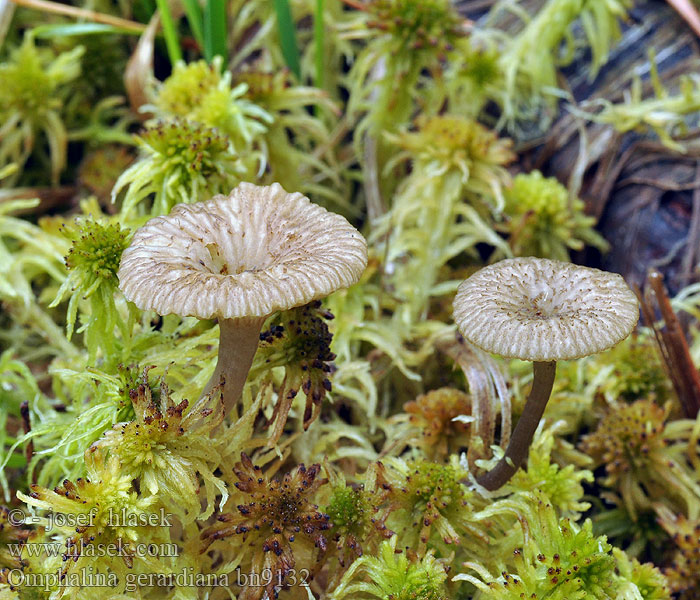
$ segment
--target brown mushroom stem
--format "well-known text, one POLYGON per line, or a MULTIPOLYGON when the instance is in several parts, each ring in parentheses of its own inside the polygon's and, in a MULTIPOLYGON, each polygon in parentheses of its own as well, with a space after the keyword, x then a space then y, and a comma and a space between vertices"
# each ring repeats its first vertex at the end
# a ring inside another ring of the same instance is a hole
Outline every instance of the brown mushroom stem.
POLYGON ((258 345, 260 333, 265 318, 235 318, 219 320, 220 335, 217 365, 212 376, 201 394, 206 394, 224 378, 223 396, 224 408, 226 413, 231 411, 240 397, 258 345))
POLYGON ((556 371, 556 360, 546 362, 533 362, 533 369, 534 374, 532 388, 521 416, 513 432, 504 456, 492 470, 477 478, 477 482, 488 490, 496 490, 505 484, 515 473, 527 456, 530 445, 551 394, 556 371))

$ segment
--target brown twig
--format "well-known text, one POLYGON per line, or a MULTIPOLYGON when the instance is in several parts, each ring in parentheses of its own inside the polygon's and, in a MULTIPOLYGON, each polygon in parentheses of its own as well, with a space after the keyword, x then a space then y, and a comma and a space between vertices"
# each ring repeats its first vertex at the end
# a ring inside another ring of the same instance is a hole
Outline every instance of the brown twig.
POLYGON ((695 419, 700 411, 700 377, 690 355, 686 339, 677 316, 674 312, 664 286, 662 274, 655 270, 650 270, 647 276, 648 283, 643 298, 640 294, 640 302, 645 323, 652 328, 657 339, 663 360, 684 414, 688 418, 695 419), (665 324, 661 329, 657 327, 652 306, 652 293, 665 324))
POLYGON ((60 14, 75 18, 114 26, 134 31, 143 32, 146 27, 144 24, 117 17, 107 14, 58 3, 47 0, 12 0, 14 4, 44 12, 48 12, 56 14, 60 14))
POLYGON ((654 187, 666 191, 673 191, 677 192, 690 190, 694 190, 700 187, 700 181, 697 180, 690 183, 680 183, 669 180, 657 179, 652 177, 632 176, 617 182, 616 186, 617 190, 630 185, 640 185, 654 187))
POLYGON ((8 203, 18 200, 29 200, 39 198, 39 203, 35 206, 29 206, 13 210, 9 213, 14 216, 37 215, 41 215, 58 206, 64 207, 70 204, 71 200, 75 197, 77 190, 77 186, 62 186, 53 188, 45 187, 31 187, 0 190, 0 207, 8 203))
POLYGON ((365 3, 360 1, 361 0, 342 0, 342 2, 349 6, 358 10, 365 11, 367 10, 367 7, 365 3))

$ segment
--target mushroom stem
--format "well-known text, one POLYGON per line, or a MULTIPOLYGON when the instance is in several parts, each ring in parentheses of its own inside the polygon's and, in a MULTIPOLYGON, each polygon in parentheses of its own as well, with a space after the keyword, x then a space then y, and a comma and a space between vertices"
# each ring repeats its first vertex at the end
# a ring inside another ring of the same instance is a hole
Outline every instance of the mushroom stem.
POLYGON ((218 360, 213 374, 203 390, 202 395, 207 395, 224 377, 223 396, 224 409, 226 413, 230 412, 240 397, 258 345, 260 332, 265 319, 266 318, 243 318, 219 319, 220 335, 218 355, 218 360))
POLYGON ((477 482, 488 490, 496 490, 506 483, 518 469, 527 456, 530 445, 551 394, 556 371, 556 361, 533 362, 533 382, 531 391, 521 416, 514 430, 504 456, 492 470, 477 478, 477 482))

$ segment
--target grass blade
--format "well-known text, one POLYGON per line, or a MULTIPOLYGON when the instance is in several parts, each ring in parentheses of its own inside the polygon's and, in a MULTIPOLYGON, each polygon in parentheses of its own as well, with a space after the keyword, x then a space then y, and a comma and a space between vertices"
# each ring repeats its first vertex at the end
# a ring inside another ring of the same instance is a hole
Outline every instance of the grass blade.
POLYGON ((159 11, 163 32, 170 61, 173 66, 182 59, 180 44, 176 28, 168 4, 168 0, 156 0, 157 6, 159 11))
POLYGON ((314 19, 314 42, 315 64, 315 79, 314 86, 322 90, 324 86, 324 24, 323 19, 325 4, 325 0, 316 0, 316 9, 314 19))
POLYGON ((183 4, 186 16, 191 30, 195 39, 201 48, 204 48, 203 21, 202 12, 198 0, 183 0, 183 4))
POLYGON ((82 19, 92 22, 103 23, 141 32, 145 30, 146 26, 142 23, 132 21, 107 14, 46 0, 12 0, 13 4, 52 14, 59 14, 67 16, 71 18, 82 19))
POLYGON ((296 40, 295 29, 290 7, 288 0, 274 0, 274 4, 276 12, 279 34, 279 38, 281 50, 286 63, 290 70, 295 74, 298 79, 301 79, 299 52, 296 40))
POLYGON ((106 24, 98 23, 63 23, 55 24, 41 25, 32 29, 33 35, 37 38, 41 38, 68 37, 78 35, 111 34, 121 34, 140 35, 139 31, 132 29, 127 29, 106 24))
POLYGON ((227 23, 226 4, 225 0, 207 0, 205 7, 203 27, 204 45, 204 53, 207 61, 211 62, 216 55, 220 55, 224 59, 223 63, 227 63, 227 23))

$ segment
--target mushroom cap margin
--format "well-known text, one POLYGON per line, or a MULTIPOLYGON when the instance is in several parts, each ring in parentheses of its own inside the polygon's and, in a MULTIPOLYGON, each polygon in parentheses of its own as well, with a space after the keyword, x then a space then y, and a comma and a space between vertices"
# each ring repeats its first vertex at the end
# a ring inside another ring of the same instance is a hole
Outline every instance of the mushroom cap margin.
POLYGON ((505 357, 533 361, 570 360, 597 353, 616 345, 632 332, 640 316, 637 298, 620 275, 559 261, 529 257, 504 260, 479 270, 460 285, 454 301, 454 317, 460 332, 473 344, 487 351, 505 357))
POLYGON ((265 187, 243 182, 227 196, 219 195, 206 202, 176 205, 169 215, 152 218, 134 234, 131 244, 123 253, 118 273, 120 286, 126 297, 142 310, 153 310, 161 315, 174 314, 204 318, 264 317, 274 312, 305 304, 358 282, 367 264, 367 245, 363 236, 343 217, 314 204, 300 193, 288 194, 278 183, 265 187))

